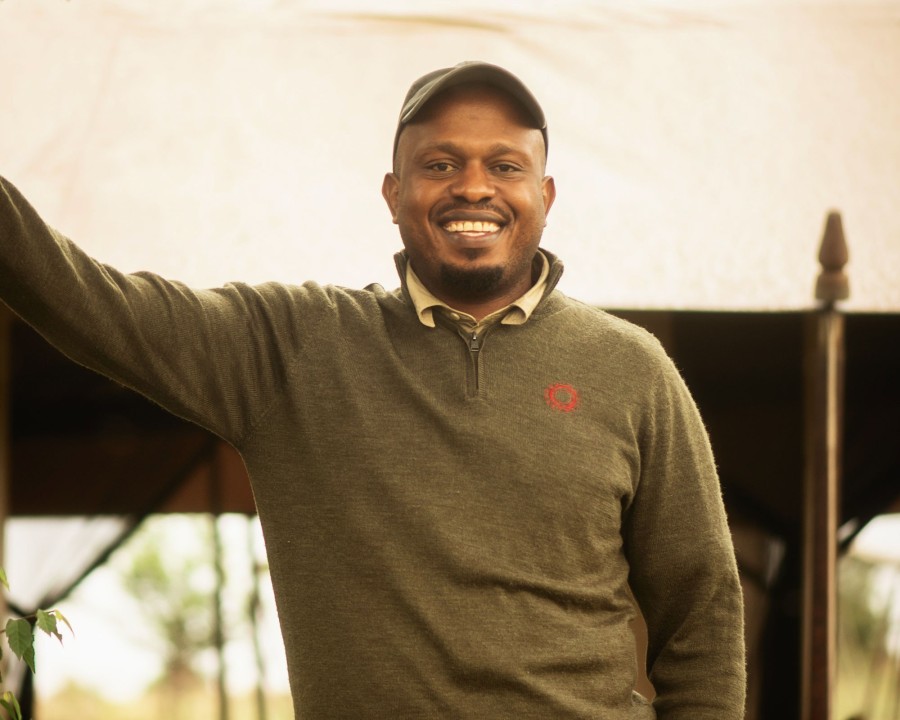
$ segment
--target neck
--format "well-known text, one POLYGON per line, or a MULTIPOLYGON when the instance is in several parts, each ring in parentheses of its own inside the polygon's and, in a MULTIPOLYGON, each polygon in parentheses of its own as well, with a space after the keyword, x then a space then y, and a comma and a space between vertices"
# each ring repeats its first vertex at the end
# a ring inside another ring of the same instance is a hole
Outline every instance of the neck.
POLYGON ((484 318, 516 301, 527 292, 531 285, 527 280, 518 284, 502 294, 488 298, 480 299, 454 297, 431 291, 437 298, 455 310, 467 313, 480 322, 484 318))
MULTIPOLYGON (((405 252, 396 253, 395 259, 399 273, 408 281, 411 298, 417 306, 427 299, 421 295, 425 293, 449 307, 472 316, 479 322, 489 315, 519 300, 530 292, 535 285, 541 280, 544 269, 547 264, 543 254, 538 253, 532 264, 532 272, 513 285, 505 288, 502 292, 490 295, 477 293, 453 292, 454 287, 445 283, 436 282, 428 283, 428 278, 423 278, 415 272, 413 266, 405 252)), ((531 305, 540 298, 533 298, 528 301, 531 305)))

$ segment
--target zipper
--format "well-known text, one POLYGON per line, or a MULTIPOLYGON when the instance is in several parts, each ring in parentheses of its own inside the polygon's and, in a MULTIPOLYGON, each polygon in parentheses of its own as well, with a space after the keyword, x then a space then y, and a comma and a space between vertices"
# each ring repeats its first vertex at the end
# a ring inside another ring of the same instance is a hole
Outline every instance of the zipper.
POLYGON ((475 397, 480 393, 482 385, 480 355, 484 341, 483 335, 479 335, 477 330, 473 330, 470 334, 464 334, 461 329, 459 334, 465 338, 468 347, 470 360, 470 372, 467 381, 467 393, 468 397, 475 397))
POLYGON ((477 329, 466 329, 440 314, 436 317, 436 321, 449 329, 455 330, 457 334, 465 344, 468 356, 465 371, 465 394, 468 399, 477 398, 483 391, 484 385, 483 370, 481 356, 488 332, 492 330, 495 324, 489 324, 477 329))

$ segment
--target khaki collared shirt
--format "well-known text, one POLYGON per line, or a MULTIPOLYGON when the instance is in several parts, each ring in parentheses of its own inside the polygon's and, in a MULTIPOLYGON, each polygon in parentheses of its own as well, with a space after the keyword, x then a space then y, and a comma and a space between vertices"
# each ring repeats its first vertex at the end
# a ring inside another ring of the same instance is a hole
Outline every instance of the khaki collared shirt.
POLYGON ((411 264, 407 264, 406 273, 407 288, 421 323, 428 327, 435 327, 434 310, 442 312, 469 331, 474 331, 496 322, 509 325, 521 325, 527 321, 543 296, 546 288, 550 265, 544 252, 538 251, 538 260, 541 264, 541 270, 538 279, 530 289, 514 302, 488 315, 479 322, 470 314, 454 309, 434 296, 424 285, 413 270, 411 264))

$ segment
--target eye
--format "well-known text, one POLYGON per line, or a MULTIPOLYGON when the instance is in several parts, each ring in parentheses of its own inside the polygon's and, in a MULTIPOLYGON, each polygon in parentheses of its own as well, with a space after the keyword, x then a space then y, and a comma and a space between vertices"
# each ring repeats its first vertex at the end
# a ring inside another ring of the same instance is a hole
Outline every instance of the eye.
POLYGON ((455 168, 452 164, 446 161, 439 161, 429 164, 427 167, 428 169, 437 173, 447 173, 451 172, 455 168))
POLYGON ((502 174, 508 174, 518 172, 519 168, 515 165, 508 163, 500 163, 495 165, 494 169, 498 172, 502 174))

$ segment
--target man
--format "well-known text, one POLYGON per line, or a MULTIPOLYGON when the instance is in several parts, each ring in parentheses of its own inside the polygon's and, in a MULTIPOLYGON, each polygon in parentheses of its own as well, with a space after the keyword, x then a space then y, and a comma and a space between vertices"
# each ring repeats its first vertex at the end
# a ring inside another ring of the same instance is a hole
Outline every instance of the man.
POLYGON ((649 626, 648 666, 657 692, 654 711, 661 720, 724 720, 743 717, 744 680, 741 596, 715 470, 704 428, 682 380, 651 335, 557 292, 562 263, 538 245, 556 189, 544 172, 548 136, 541 106, 519 80, 496 65, 466 63, 421 77, 407 94, 395 137, 394 166, 382 190, 406 250, 396 256, 401 289, 236 284, 200 292, 147 273, 125 275, 95 262, 45 225, 9 183, 0 195, 0 288, 7 303, 72 358, 131 387, 234 444, 248 467, 266 541, 297 718, 596 718, 618 720, 653 717, 653 710, 632 692, 635 675, 631 591, 638 600, 649 626))

